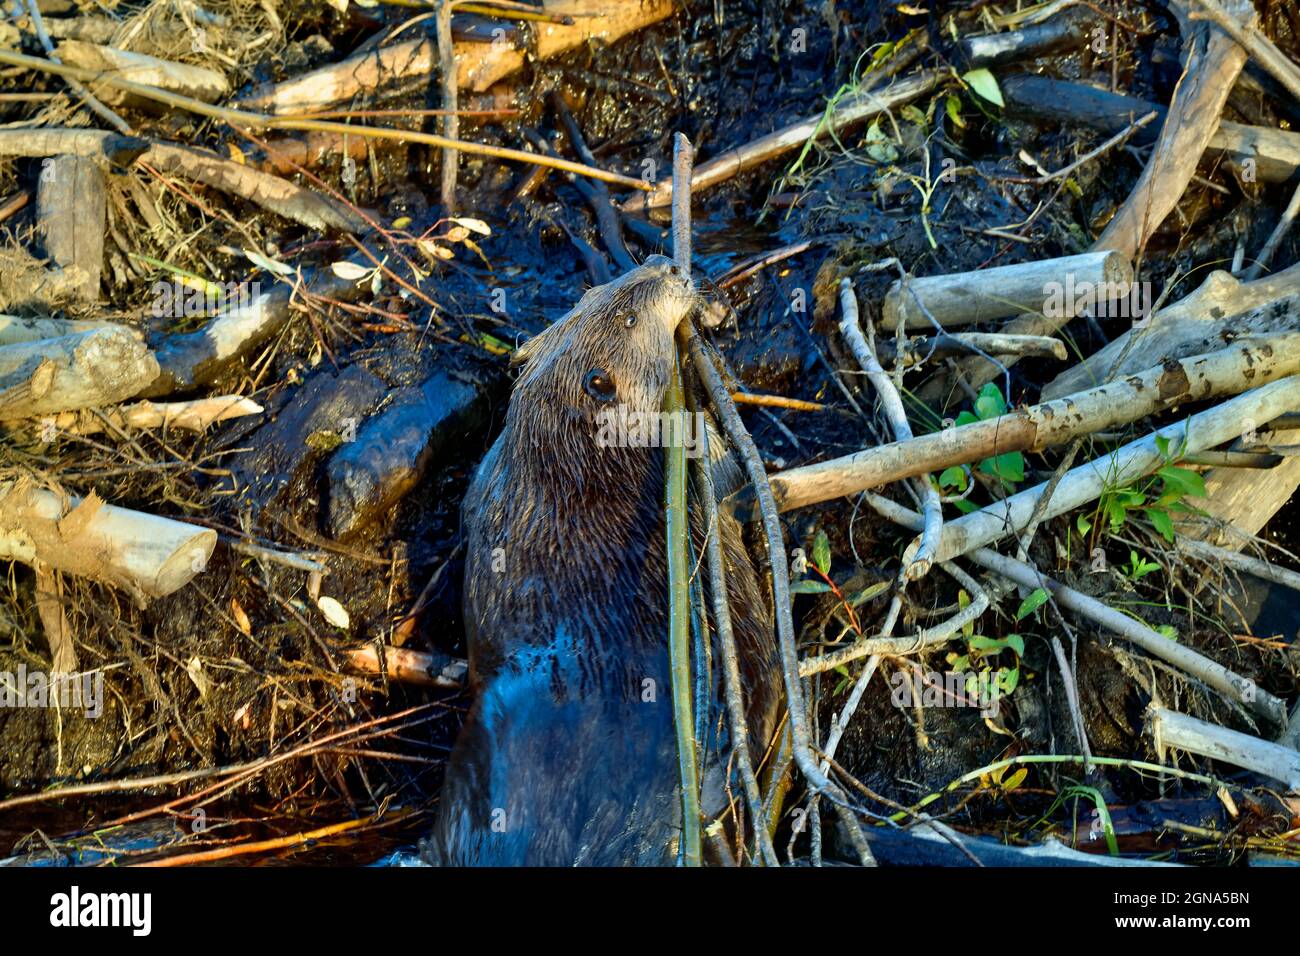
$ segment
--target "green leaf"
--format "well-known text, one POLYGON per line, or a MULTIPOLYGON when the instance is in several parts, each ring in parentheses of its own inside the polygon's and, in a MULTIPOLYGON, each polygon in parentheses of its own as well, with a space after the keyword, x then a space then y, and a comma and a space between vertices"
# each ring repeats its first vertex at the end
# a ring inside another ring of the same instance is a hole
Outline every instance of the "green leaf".
POLYGON ((1170 625, 1166 624, 1162 624, 1154 628, 1158 633, 1170 640, 1178 641, 1178 633, 1176 629, 1170 625))
POLYGON ((966 72, 962 78, 976 93, 986 100, 1000 107, 1004 106, 1004 101, 996 80, 991 72, 984 67, 966 72))
POLYGON ((1024 480, 1024 457, 1020 451, 1006 453, 986 460, 980 466, 985 473, 991 474, 1009 484, 1015 484, 1024 480))
POLYGON ((979 510, 978 506, 966 499, 963 499, 951 502, 958 510, 965 514, 969 514, 979 510))
POLYGON ((1018 788, 1026 778, 1028 773, 1028 768, 1021 767, 1001 784, 1004 790, 1014 790, 1018 788))
POLYGON ((966 128, 966 123, 961 115, 961 102, 958 96, 949 94, 946 99, 945 107, 947 115, 958 128, 966 128))
POLYGON ((1145 494, 1133 488, 1122 488, 1115 491, 1111 494, 1111 498, 1123 506, 1127 510, 1145 503, 1146 498, 1145 494))
POLYGON ((997 676, 997 684, 1001 692, 1001 696, 1011 695, 1018 685, 1020 676, 1019 667, 1014 668, 1004 668, 999 670, 997 676))
POLYGON ((978 422, 980 420, 976 414, 968 410, 963 410, 957 417, 954 422, 955 426, 961 426, 978 422))
MULTIPOLYGON (((971 602, 970 596, 963 589, 959 589, 958 594, 958 603, 959 609, 965 609, 971 602)), ((961 630, 964 636, 970 637, 974 631, 973 620, 963 625, 961 630)))
POLYGON ((791 594, 812 594, 825 593, 831 590, 829 586, 823 582, 805 579, 802 579, 791 583, 789 590, 791 594))
POLYGON ((922 126, 926 126, 926 115, 918 108, 914 105, 908 104, 901 109, 900 114, 904 120, 915 125, 922 126))
POLYGON ((1092 527, 1092 522, 1086 514, 1080 513, 1076 520, 1076 528, 1081 536, 1086 536, 1092 527))
POLYGON ((1182 494, 1197 497, 1205 497, 1207 493, 1203 477, 1199 473, 1191 470, 1170 465, 1159 468, 1157 474, 1165 481, 1166 485, 1180 490, 1182 494))
POLYGON ((1169 440, 1167 436, 1157 434, 1155 437, 1155 443, 1160 454, 1167 459, 1169 456, 1169 440))
POLYGON ((1173 523, 1168 511, 1157 508, 1147 508, 1146 513, 1154 528, 1168 541, 1172 543, 1175 537, 1175 533, 1173 523))
POLYGON ((889 589, 891 585, 889 581, 883 581, 872 585, 861 591, 855 593, 848 596, 847 600, 851 607, 856 607, 864 603, 873 599, 889 589))
POLYGON ((1005 638, 1008 646, 1020 657, 1024 657, 1024 640, 1022 636, 1018 634, 1011 634, 1005 638))
POLYGON ((1038 608, 1048 600, 1049 596, 1048 592, 1041 587, 1036 589, 1022 601, 1016 613, 1015 618, 1018 622, 1034 612, 1038 608))
POLYGON ((831 564, 831 557, 829 541, 825 530, 819 530, 814 540, 812 557, 814 565, 824 574, 829 575, 831 564))
POLYGON ((966 477, 965 470, 960 466, 953 466, 944 470, 940 475, 938 480, 941 487, 953 487, 960 491, 964 491, 966 487, 966 477))
POLYGON ((980 391, 975 402, 975 409, 979 419, 986 420, 998 417, 1006 412, 1006 405, 1000 389, 993 383, 987 383, 980 391))

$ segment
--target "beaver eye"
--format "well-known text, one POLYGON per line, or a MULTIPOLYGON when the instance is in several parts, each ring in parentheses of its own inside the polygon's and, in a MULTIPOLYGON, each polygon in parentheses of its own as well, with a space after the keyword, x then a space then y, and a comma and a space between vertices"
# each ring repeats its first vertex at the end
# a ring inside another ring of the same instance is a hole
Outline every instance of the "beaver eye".
POLYGON ((633 313, 626 313, 623 317, 624 324, 626 328, 633 328, 637 322, 637 316, 633 313))
POLYGON ((606 402, 613 400, 616 396, 616 389, 614 384, 603 369, 593 369, 584 376, 583 387, 588 394, 599 401, 606 402))

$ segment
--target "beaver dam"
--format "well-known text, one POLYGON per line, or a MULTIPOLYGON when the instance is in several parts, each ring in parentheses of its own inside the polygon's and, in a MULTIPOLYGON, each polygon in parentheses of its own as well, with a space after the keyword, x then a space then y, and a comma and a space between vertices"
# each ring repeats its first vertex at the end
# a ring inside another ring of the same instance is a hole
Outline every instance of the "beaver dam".
POLYGON ((1300 861, 1300 570, 1292 501, 1300 470, 1300 13, 1286 0, 849 3, 758 0, 551 0, 366 4, 341 0, 17 0, 0 21, 0 507, 0 858, 11 864, 344 864, 967 865, 1276 864, 1300 861))

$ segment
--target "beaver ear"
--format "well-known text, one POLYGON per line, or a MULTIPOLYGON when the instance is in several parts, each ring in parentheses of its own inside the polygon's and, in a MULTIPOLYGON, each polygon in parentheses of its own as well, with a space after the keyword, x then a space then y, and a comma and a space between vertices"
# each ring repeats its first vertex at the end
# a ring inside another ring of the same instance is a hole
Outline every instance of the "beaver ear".
POLYGON ((545 351, 554 331, 560 323, 556 323, 529 339, 515 350, 511 355, 509 362, 511 367, 518 367, 523 365, 535 358, 545 351))
POLYGON ((553 347, 559 347, 565 334, 564 329, 581 311, 583 302, 587 301, 587 296, 584 296, 582 302, 559 319, 517 348, 510 357, 510 365, 515 368, 536 358, 553 347))
POLYGON ((516 349, 510 356, 509 363, 510 367, 518 367, 524 364, 536 355, 536 345, 537 341, 540 336, 534 336, 516 349))

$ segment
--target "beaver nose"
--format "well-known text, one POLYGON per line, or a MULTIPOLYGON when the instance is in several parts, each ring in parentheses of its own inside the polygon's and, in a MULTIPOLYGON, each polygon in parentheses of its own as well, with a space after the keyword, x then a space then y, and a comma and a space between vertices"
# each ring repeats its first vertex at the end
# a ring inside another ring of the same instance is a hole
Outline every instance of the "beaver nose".
POLYGON ((677 289, 673 290, 674 294, 669 295, 663 303, 659 313, 668 332, 674 334, 678 326, 693 310, 695 302, 694 291, 691 286, 689 278, 677 289))

